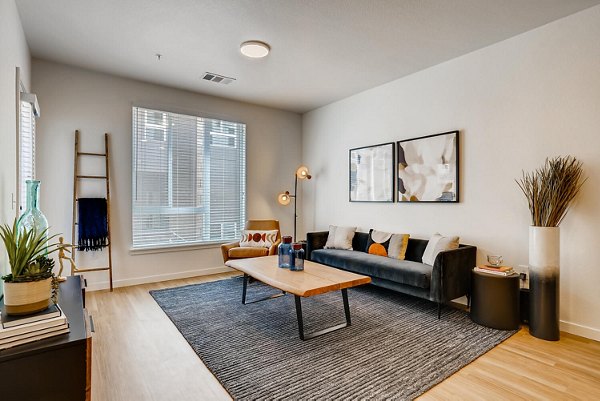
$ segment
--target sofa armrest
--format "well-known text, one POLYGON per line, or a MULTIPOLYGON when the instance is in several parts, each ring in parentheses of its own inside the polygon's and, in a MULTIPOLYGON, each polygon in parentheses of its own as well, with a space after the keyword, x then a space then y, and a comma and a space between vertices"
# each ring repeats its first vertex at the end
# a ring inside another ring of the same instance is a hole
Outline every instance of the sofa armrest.
POLYGON ((440 252, 436 257, 433 268, 431 286, 431 294, 436 302, 446 302, 465 295, 470 295, 470 277, 471 271, 476 265, 476 259, 477 247, 469 245, 461 245, 458 249, 440 252))
POLYGON ((322 249, 325 245, 327 241, 329 231, 322 231, 320 232, 315 232, 307 233, 307 241, 306 256, 305 256, 307 260, 311 260, 311 252, 318 249, 322 249))
POLYGON ((268 254, 269 256, 273 255, 277 255, 278 253, 278 247, 281 242, 281 240, 279 239, 269 248, 269 252, 268 254))
POLYGON ((223 244, 220 246, 222 254, 224 264, 225 263, 229 260, 229 255, 228 253, 230 249, 241 246, 240 245, 239 246, 239 242, 235 242, 223 244))

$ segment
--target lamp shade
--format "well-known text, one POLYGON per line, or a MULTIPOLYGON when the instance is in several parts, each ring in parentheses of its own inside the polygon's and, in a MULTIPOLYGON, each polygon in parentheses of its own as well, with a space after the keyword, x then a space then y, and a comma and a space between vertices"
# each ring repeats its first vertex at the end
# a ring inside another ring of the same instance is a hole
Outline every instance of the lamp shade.
POLYGON ((279 194, 277 199, 280 204, 285 206, 289 204, 291 201, 291 196, 288 190, 285 192, 279 194))
POLYGON ((297 169, 296 174, 297 178, 302 179, 311 179, 311 175, 310 175, 307 167, 305 166, 301 166, 297 169))

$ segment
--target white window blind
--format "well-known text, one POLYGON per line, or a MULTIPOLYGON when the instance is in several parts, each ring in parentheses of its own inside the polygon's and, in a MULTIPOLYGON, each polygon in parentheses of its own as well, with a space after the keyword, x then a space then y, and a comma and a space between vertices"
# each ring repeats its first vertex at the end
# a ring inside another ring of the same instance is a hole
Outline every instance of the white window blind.
POLYGON ((26 181, 34 179, 35 175, 35 123, 34 108, 32 104, 26 101, 21 101, 20 105, 19 162, 19 209, 21 213, 25 211, 26 207, 27 192, 26 181))
POLYGON ((245 124, 212 119, 138 107, 133 107, 133 175, 132 227, 133 249, 139 249, 227 241, 239 238, 246 219, 246 161, 245 124))

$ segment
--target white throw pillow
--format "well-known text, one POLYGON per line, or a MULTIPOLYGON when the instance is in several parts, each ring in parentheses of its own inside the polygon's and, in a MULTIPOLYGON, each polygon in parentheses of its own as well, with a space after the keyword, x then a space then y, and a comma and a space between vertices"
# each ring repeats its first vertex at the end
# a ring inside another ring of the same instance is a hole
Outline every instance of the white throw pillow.
POLYGON ((240 247, 256 247, 269 248, 276 242, 277 238, 278 230, 243 230, 242 237, 239 242, 240 242, 240 247))
POLYGON ((352 241, 357 227, 341 227, 330 225, 329 230, 327 241, 324 248, 329 249, 339 249, 352 250, 352 241))
POLYGON ((437 233, 432 236, 427 245, 422 257, 422 262, 429 265, 433 265, 437 256, 439 252, 449 250, 457 249, 459 246, 459 236, 445 237, 437 233))

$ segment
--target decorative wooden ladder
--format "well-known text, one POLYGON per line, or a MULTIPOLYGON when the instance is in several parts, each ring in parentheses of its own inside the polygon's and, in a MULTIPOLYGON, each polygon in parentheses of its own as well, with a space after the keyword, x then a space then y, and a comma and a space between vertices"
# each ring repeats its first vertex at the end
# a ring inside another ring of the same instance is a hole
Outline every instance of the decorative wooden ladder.
POLYGON ((79 186, 79 180, 86 179, 96 180, 95 179, 105 180, 106 184, 107 217, 108 233, 108 244, 106 245, 108 252, 108 267, 100 267, 80 268, 71 264, 71 275, 80 274, 88 272, 101 271, 108 271, 110 286, 110 291, 113 291, 112 264, 112 248, 110 214, 110 187, 109 164, 109 134, 105 133, 104 137, 105 149, 105 153, 97 153, 81 152, 79 148, 79 139, 80 133, 77 129, 75 133, 74 158, 73 201, 72 249, 72 259, 75 260, 76 255, 76 251, 78 247, 76 243, 76 228, 78 224, 77 217, 77 206, 79 186), (105 175, 79 175, 79 159, 81 156, 102 157, 105 159, 105 175))

